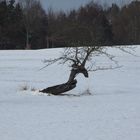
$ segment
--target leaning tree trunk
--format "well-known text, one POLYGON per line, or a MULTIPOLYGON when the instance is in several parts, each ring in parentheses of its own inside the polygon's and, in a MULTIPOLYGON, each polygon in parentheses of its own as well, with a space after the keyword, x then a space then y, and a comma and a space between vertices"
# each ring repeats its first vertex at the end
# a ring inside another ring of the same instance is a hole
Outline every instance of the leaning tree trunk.
POLYGON ((77 83, 77 80, 74 78, 78 75, 77 74, 81 73, 86 77, 88 77, 88 73, 86 69, 82 66, 76 66, 72 68, 69 78, 67 82, 63 84, 57 85, 50 87, 47 88, 40 91, 40 92, 53 94, 54 95, 59 95, 63 93, 71 90, 75 88, 77 83))

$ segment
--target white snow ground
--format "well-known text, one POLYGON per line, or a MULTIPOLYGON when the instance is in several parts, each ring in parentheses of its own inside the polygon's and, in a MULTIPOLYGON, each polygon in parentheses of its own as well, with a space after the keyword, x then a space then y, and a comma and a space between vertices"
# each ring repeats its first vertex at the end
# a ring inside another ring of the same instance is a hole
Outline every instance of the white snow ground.
MULTIPOLYGON (((100 71, 90 75, 90 79, 86 79, 81 75, 78 76, 78 87, 69 93, 78 95, 89 89, 93 96, 68 97, 66 96, 61 97, 40 95, 36 92, 29 90, 32 88, 41 89, 51 85, 62 83, 66 81, 69 75, 69 70, 66 66, 56 65, 51 66, 41 71, 38 70, 45 65, 41 61, 46 58, 58 56, 61 49, 55 49, 51 50, 21 51, 0 51, 0 140, 140 140, 140 58, 126 54, 114 51, 121 65, 125 66, 120 69, 105 71, 100 71), (21 91, 22 86, 27 85, 31 88, 26 91, 21 91)), ((138 46, 136 53, 140 56, 140 49, 138 46)), ((102 58, 101 63, 107 63, 102 58)))

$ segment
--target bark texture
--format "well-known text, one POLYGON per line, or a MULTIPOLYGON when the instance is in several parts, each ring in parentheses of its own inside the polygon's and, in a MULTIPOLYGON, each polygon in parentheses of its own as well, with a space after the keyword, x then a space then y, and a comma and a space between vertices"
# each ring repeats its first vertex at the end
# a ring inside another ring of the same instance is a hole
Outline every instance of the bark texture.
POLYGON ((47 93, 55 95, 58 95, 71 90, 75 88, 76 86, 77 80, 74 80, 70 83, 66 83, 54 86, 50 87, 49 87, 40 91, 40 92, 47 93))
POLYGON ((67 82, 62 84, 49 87, 40 91, 40 92, 47 93, 55 95, 59 95, 63 93, 71 90, 75 88, 77 83, 77 80, 74 78, 78 75, 77 74, 81 73, 86 77, 88 77, 88 73, 86 69, 82 66, 75 65, 74 67, 73 65, 73 67, 70 74, 69 78, 67 82))

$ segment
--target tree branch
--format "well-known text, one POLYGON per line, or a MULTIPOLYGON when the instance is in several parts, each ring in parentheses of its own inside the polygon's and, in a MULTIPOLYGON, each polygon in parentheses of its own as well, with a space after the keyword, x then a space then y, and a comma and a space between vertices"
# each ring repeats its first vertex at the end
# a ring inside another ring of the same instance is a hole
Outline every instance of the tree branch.
POLYGON ((94 69, 87 70, 90 72, 93 72, 101 70, 109 70, 121 68, 124 66, 118 66, 112 67, 114 66, 105 67, 101 67, 99 66, 94 69))

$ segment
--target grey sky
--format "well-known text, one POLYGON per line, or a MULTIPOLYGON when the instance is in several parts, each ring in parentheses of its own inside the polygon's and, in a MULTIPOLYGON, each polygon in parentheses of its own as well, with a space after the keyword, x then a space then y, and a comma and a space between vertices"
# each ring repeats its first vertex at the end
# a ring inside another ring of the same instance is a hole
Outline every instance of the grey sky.
MULTIPOLYGON (((55 11, 60 10, 66 10, 66 11, 71 9, 80 7, 80 6, 85 4, 89 2, 90 1, 92 0, 40 0, 42 3, 43 7, 47 10, 48 7, 52 7, 55 11)), ((133 0, 93 0, 99 3, 102 3, 104 5, 111 5, 112 1, 114 3, 121 4, 125 4, 130 2, 131 1, 133 0)))

